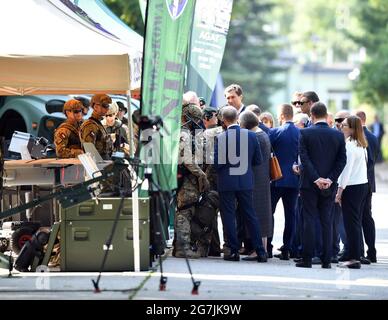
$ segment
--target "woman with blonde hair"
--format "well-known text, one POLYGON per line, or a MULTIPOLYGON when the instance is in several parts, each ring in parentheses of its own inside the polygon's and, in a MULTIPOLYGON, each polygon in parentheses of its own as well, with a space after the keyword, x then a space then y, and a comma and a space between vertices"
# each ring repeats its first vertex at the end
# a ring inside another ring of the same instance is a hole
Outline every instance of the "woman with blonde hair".
POLYGON ((344 253, 345 261, 338 267, 359 269, 361 266, 360 259, 361 255, 362 217, 362 207, 368 191, 367 166, 367 149, 368 144, 363 130, 360 118, 352 115, 346 118, 341 124, 341 129, 344 134, 346 141, 346 151, 347 159, 346 164, 338 180, 338 189, 335 200, 338 203, 342 206, 344 224, 347 237, 347 252, 344 253))
POLYGON ((259 116, 259 120, 266 126, 271 129, 272 128, 274 127, 274 119, 271 113, 269 112, 264 112, 259 116))

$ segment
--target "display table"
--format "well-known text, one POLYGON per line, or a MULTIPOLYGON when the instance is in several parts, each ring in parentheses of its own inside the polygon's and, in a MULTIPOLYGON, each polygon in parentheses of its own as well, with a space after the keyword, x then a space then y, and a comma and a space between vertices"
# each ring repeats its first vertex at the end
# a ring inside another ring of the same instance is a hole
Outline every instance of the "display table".
MULTIPOLYGON (((4 162, 4 173, 3 177, 4 181, 4 186, 9 187, 27 185, 50 186, 75 184, 84 181, 85 173, 84 169, 80 161, 76 158, 64 159, 60 159, 48 158, 50 159, 26 160, 10 160, 4 162)), ((110 163, 108 160, 100 169, 101 169, 110 163)))

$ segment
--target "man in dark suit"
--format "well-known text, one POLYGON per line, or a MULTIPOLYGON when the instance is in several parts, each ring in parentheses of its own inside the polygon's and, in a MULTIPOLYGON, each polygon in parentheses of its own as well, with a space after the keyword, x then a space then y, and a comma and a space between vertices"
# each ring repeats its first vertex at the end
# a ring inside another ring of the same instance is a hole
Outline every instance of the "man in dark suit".
POLYGON ((375 119, 375 120, 373 123, 370 128, 373 135, 377 138, 378 142, 378 154, 376 162, 382 162, 383 160, 381 146, 383 136, 385 133, 384 129, 384 125, 380 122, 379 118, 376 114, 375 119))
POLYGON ((241 112, 245 111, 245 107, 242 101, 243 99, 243 91, 241 86, 237 84, 231 84, 225 89, 224 94, 226 99, 228 103, 228 105, 232 106, 237 110, 238 114, 243 113, 241 112))
MULTIPOLYGON (((363 210, 362 219, 362 227, 364 235, 365 241, 368 247, 367 254, 367 259, 372 262, 377 262, 376 254, 375 241, 375 224, 372 215, 371 207, 372 199, 372 193, 376 191, 375 177, 375 173, 374 169, 375 165, 378 155, 378 150, 379 146, 377 137, 372 134, 367 128, 365 124, 366 122, 366 115, 364 111, 358 111, 356 114, 361 120, 363 127, 364 133, 367 139, 368 145, 367 152, 368 156, 367 169, 368 179, 368 183, 369 187, 363 210)), ((364 245, 362 241, 362 253, 364 256, 364 245)), ((361 259, 361 263, 366 260, 361 259)))
POLYGON ((311 116, 311 108, 313 104, 319 101, 319 98, 317 94, 313 91, 308 91, 303 93, 301 98, 300 101, 300 106, 302 113, 307 114, 309 117, 309 119, 307 123, 306 122, 306 127, 310 127, 312 125, 311 116))
POLYGON ((233 107, 223 107, 222 113, 222 117, 224 125, 227 129, 226 131, 217 136, 217 142, 215 148, 215 166, 218 176, 217 184, 220 198, 220 208, 223 225, 226 230, 227 240, 231 250, 231 254, 224 256, 224 260, 235 261, 240 261, 239 251, 240 247, 237 237, 236 226, 236 199, 240 212, 247 223, 253 246, 257 253, 257 262, 267 262, 267 257, 262 242, 258 220, 253 205, 253 194, 254 178, 252 166, 259 165, 262 161, 262 157, 259 144, 255 133, 245 129, 241 129, 237 123, 238 115, 237 110, 233 107))
POLYGON ((323 244, 321 260, 323 268, 331 268, 332 234, 332 207, 334 203, 336 184, 338 178, 346 164, 346 155, 345 142, 343 134, 329 127, 326 121, 327 115, 327 108, 322 102, 316 102, 311 108, 311 117, 314 125, 301 131, 299 150, 302 165, 301 169, 300 188, 303 211, 304 228, 303 237, 303 246, 302 261, 295 263, 297 267, 311 268, 311 261, 313 256, 315 232, 314 220, 317 216, 321 223, 322 230, 323 244))
MULTIPOLYGON (((300 131, 293 123, 293 110, 292 105, 284 104, 279 106, 278 115, 278 119, 281 126, 276 128, 270 129, 269 134, 271 144, 279 162, 283 176, 282 178, 271 183, 271 198, 272 214, 274 214, 279 200, 282 199, 284 209, 285 223, 283 234, 283 244, 280 254, 274 256, 283 260, 289 260, 289 257, 296 226, 296 206, 299 190, 298 186, 299 182, 298 176, 295 175, 292 169, 293 164, 298 161, 298 150, 300 131)), ((272 251, 272 238, 268 238, 267 249, 269 256, 272 251)))

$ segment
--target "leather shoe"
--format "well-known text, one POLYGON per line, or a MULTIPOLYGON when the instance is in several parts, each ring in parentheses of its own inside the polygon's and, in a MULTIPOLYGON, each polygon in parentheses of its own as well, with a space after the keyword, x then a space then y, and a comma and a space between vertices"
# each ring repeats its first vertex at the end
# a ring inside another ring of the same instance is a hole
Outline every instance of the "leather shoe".
POLYGON ((331 263, 338 263, 339 262, 337 257, 335 256, 334 255, 331 259, 331 263))
POLYGON ((360 269, 361 267, 361 263, 358 261, 348 261, 344 262, 338 265, 339 268, 345 268, 356 269, 360 269))
POLYGON ((267 255, 265 254, 260 254, 262 255, 258 255, 257 258, 257 262, 262 263, 267 262, 267 255))
POLYGON ((279 258, 281 260, 289 260, 289 253, 286 251, 284 251, 279 254, 274 255, 274 257, 279 258))
POLYGON ((241 260, 248 261, 257 261, 258 258, 257 255, 252 256, 252 255, 249 256, 241 258, 241 260))
POLYGON ((368 259, 364 257, 360 257, 360 263, 363 264, 367 265, 371 264, 371 261, 368 259))
POLYGON ((344 262, 349 260, 349 257, 345 255, 340 255, 342 256, 338 256, 338 261, 340 262, 344 262))
POLYGON ((302 260, 302 261, 299 262, 294 265, 297 267, 308 268, 312 268, 312 264, 311 262, 307 262, 302 260))
POLYGON ((229 261, 239 261, 240 259, 240 255, 237 253, 233 253, 229 255, 223 257, 224 260, 229 261))
POLYGON ((321 267, 325 269, 331 269, 331 264, 329 263, 322 263, 321 267))
POLYGON ((376 256, 371 256, 367 255, 367 257, 366 257, 369 261, 373 263, 377 263, 377 259, 376 256))
POLYGON ((300 258, 296 258, 292 260, 297 263, 298 262, 304 261, 303 260, 303 259, 301 256, 300 258))

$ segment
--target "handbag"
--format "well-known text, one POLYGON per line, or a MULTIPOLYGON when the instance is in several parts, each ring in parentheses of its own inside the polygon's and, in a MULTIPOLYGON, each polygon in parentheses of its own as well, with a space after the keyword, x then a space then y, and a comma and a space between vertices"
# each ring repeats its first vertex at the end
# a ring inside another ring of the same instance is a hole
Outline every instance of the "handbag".
POLYGON ((276 156, 272 147, 271 148, 272 150, 270 160, 270 179, 271 181, 275 181, 280 179, 283 177, 282 172, 280 167, 279 162, 276 156))

